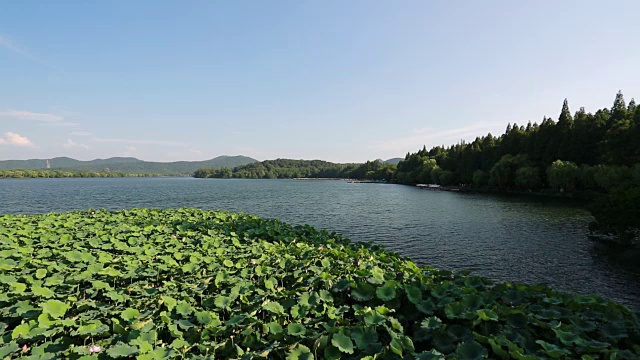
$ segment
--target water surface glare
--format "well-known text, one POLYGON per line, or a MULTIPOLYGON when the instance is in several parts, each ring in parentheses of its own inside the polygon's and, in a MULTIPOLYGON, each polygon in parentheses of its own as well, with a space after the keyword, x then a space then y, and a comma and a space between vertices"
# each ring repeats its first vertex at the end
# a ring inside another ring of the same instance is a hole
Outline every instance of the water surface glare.
POLYGON ((101 208, 112 210, 140 207, 163 208, 192 207, 245 212, 268 218, 277 218, 292 224, 307 224, 341 233, 355 241, 373 241, 410 258, 419 264, 456 271, 465 269, 496 280, 530 283, 544 283, 558 290, 588 294, 598 294, 640 310, 640 269, 622 265, 624 254, 614 253, 590 241, 586 235, 590 215, 578 206, 557 201, 542 201, 529 198, 506 197, 421 190, 413 187, 377 184, 352 184, 342 181, 245 180, 174 178, 125 178, 121 179, 0 179, 0 214, 40 213, 101 208))

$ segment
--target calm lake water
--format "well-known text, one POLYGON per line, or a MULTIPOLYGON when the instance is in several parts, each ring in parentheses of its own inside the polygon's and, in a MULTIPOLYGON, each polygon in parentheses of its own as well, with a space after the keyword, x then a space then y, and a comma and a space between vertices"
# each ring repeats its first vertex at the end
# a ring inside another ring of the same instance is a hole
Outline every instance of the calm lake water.
POLYGON ((0 179, 0 214, 39 213, 97 208, 118 209, 141 207, 167 208, 186 207, 240 211, 270 218, 277 218, 292 224, 304 224, 339 232, 356 241, 373 241, 410 258, 419 264, 450 270, 467 270, 497 280, 530 283, 544 283, 556 289, 570 292, 602 295, 640 311, 640 270, 636 264, 625 264, 625 253, 612 251, 589 240, 586 235, 590 215, 578 206, 555 201, 422 190, 409 186, 374 184, 350 184, 343 181, 247 180, 174 178, 118 179, 0 179))

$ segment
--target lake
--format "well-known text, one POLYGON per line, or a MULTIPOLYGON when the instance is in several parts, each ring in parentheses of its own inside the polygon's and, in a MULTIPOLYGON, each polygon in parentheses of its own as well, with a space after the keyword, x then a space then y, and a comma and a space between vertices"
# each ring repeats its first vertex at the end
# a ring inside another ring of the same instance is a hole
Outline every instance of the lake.
POLYGON ((428 265, 453 271, 468 270, 495 280, 530 283, 544 283, 558 290, 587 294, 598 294, 640 311, 640 268, 626 259, 624 251, 614 251, 587 239, 587 225, 591 219, 589 213, 577 205, 564 201, 423 190, 410 186, 379 184, 350 184, 344 181, 257 180, 171 178, 123 178, 119 179, 0 179, 0 214, 26 214, 102 208, 113 210, 140 207, 166 208, 187 207, 245 212, 268 218, 277 218, 292 224, 306 224, 341 233, 355 241, 372 241, 408 257, 420 265, 428 265))

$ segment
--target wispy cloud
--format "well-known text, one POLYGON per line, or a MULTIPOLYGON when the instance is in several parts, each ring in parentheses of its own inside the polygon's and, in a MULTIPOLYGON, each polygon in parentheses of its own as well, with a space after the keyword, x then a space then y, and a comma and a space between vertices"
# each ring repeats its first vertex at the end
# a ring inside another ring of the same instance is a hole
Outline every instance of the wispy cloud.
POLYGON ((92 133, 83 131, 73 131, 75 132, 71 132, 70 135, 77 136, 88 136, 92 135, 92 133))
POLYGON ((42 113, 29 111, 10 109, 6 109, 8 110, 0 111, 0 118, 4 117, 16 119, 20 120, 33 121, 40 122, 48 126, 57 127, 67 127, 78 126, 80 123, 66 121, 64 116, 58 114, 48 113, 42 113))
POLYGON ((119 143, 137 145, 135 144, 142 145, 157 145, 178 146, 189 146, 189 144, 185 142, 177 141, 152 140, 140 140, 120 138, 108 138, 94 137, 92 140, 99 143, 119 143))
POLYGON ((485 135, 489 132, 498 132, 505 125, 501 123, 480 123, 458 128, 442 130, 436 130, 429 128, 416 129, 410 134, 404 137, 393 139, 372 147, 378 150, 393 151, 401 151, 414 150, 420 148, 425 145, 429 146, 442 145, 449 145, 449 143, 464 139, 470 139, 479 136, 485 135))
POLYGON ((27 58, 40 64, 46 66, 55 70, 62 73, 61 69, 43 60, 30 51, 24 47, 18 44, 7 36, 0 33, 0 47, 4 48, 14 53, 27 58))
POLYGON ((63 147, 66 149, 79 148, 85 149, 89 149, 90 148, 88 145, 77 143, 70 139, 68 139, 67 143, 63 144, 63 147))
POLYGON ((41 113, 26 111, 17 110, 11 109, 0 112, 0 117, 9 117, 21 120, 28 120, 46 122, 60 122, 64 120, 64 117, 59 115, 46 113, 41 113))
POLYGON ((6 132, 3 137, 0 137, 0 145, 11 145, 23 147, 34 147, 34 144, 26 137, 16 133, 10 132, 6 132))

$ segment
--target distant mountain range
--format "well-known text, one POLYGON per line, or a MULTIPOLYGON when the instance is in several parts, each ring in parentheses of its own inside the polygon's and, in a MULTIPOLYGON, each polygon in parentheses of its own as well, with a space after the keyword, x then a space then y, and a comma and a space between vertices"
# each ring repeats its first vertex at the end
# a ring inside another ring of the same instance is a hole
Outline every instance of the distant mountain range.
POLYGON ((52 170, 85 171, 103 171, 107 170, 112 171, 132 173, 148 173, 174 175, 183 174, 193 174, 197 169, 204 168, 221 168, 225 167, 232 168, 257 162, 257 160, 249 157, 241 156, 220 156, 209 160, 200 161, 156 162, 145 161, 130 157, 116 157, 105 159, 99 159, 88 161, 82 161, 66 157, 58 157, 49 159, 10 160, 0 161, 0 170, 14 170, 18 169, 31 170, 47 169, 47 160, 48 160, 52 170))

